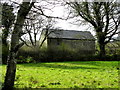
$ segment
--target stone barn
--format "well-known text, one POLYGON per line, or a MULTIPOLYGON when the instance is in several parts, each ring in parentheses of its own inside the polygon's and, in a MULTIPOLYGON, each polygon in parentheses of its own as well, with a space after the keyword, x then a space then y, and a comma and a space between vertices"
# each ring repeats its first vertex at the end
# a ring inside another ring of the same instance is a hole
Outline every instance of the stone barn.
POLYGON ((66 51, 71 51, 76 52, 82 55, 91 55, 95 53, 95 39, 92 34, 88 31, 83 31, 67 30, 55 30, 49 29, 51 30, 48 30, 47 34, 46 34, 46 30, 43 30, 41 34, 41 42, 44 39, 45 33, 47 36, 45 41, 44 46, 46 45, 46 46, 49 50, 58 51, 62 50, 63 52, 66 51))

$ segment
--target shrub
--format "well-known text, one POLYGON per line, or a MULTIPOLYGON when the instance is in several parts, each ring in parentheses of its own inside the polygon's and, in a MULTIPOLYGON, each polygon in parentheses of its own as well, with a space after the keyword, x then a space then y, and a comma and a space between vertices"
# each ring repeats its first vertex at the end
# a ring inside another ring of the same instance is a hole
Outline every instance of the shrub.
POLYGON ((29 57, 25 58, 22 57, 24 56, 19 56, 19 59, 17 59, 17 63, 30 63, 35 62, 32 57, 27 56, 29 57))
POLYGON ((97 54, 93 55, 80 55, 82 54, 77 52, 74 50, 68 48, 70 47, 64 48, 67 46, 63 45, 61 46, 63 47, 59 47, 58 50, 57 50, 42 48, 41 49, 37 48, 36 49, 32 48, 24 47, 19 50, 18 54, 18 58, 17 58, 19 63, 23 63, 38 62, 50 62, 55 61, 53 62, 68 61, 100 61, 98 60, 103 61, 103 60, 106 61, 118 60, 120 59, 120 55, 111 55, 109 54, 102 58, 97 54))
POLYGON ((106 54, 109 55, 114 55, 112 56, 116 55, 120 55, 120 42, 118 41, 119 42, 115 41, 113 42, 111 42, 106 45, 106 54))

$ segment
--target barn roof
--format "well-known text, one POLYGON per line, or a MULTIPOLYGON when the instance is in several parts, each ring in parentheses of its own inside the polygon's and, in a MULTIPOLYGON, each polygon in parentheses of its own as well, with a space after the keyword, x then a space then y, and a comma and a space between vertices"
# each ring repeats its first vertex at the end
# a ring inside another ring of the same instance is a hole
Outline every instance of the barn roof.
POLYGON ((88 31, 83 31, 69 30, 51 30, 53 29, 47 31, 51 34, 48 35, 48 38, 57 38, 70 39, 74 39, 87 40, 85 39, 91 40, 95 40, 95 39, 92 34, 88 31))

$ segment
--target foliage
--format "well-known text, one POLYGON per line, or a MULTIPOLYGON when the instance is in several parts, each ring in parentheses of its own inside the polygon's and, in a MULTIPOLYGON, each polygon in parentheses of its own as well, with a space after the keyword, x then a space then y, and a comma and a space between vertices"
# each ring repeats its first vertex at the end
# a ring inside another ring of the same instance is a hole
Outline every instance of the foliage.
POLYGON ((31 63, 35 61, 32 59, 33 58, 28 56, 27 58, 22 57, 24 56, 19 56, 17 60, 17 63, 31 63))
POLYGON ((106 51, 107 55, 120 55, 120 41, 115 41, 108 43, 106 46, 106 51))
POLYGON ((46 51, 44 49, 40 50, 38 47, 37 49, 28 47, 26 46, 25 46, 21 48, 18 53, 17 59, 19 60, 18 63, 21 63, 19 62, 24 63, 28 61, 26 61, 27 59, 25 58, 31 57, 32 58, 30 62, 36 62, 34 61, 38 62, 39 61, 40 62, 43 57, 46 61, 45 57, 48 57, 47 56, 46 51), (45 55, 46 55, 46 56, 45 56, 45 55))
POLYGON ((60 46, 58 46, 58 50, 48 49, 46 47, 40 48, 42 49, 38 48, 36 49, 25 46, 24 46, 19 50, 17 58, 19 60, 18 63, 27 63, 26 58, 30 57, 33 59, 29 62, 50 62, 57 61, 55 62, 64 61, 98 61, 102 59, 102 61, 111 61, 113 60, 118 61, 120 59, 120 55, 119 54, 115 55, 117 54, 113 55, 115 54, 110 55, 112 54, 108 54, 102 58, 96 53, 95 55, 82 55, 79 53, 69 48, 67 45, 63 44, 60 46))
MULTIPOLYGON (((73 61, 75 62, 59 62, 45 63, 41 63, 19 64, 17 65, 17 69, 15 81, 15 88, 24 88, 28 89, 33 88, 54 88, 91 88, 118 88, 118 69, 119 71, 118 61, 87 61, 77 62, 73 61)), ((2 76, 3 78, 5 74, 5 70, 6 66, 4 65, 2 66, 0 66, 0 70, 2 67, 3 74, 2 72, 2 76)), ((3 83, 3 80, 2 81, 3 83)))

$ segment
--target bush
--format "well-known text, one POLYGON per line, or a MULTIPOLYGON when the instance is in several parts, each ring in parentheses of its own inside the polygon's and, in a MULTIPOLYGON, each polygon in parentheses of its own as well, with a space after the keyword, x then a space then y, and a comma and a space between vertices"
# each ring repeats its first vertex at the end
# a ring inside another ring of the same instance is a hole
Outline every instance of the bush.
POLYGON ((113 42, 111 42, 106 45, 106 54, 111 56, 111 55, 115 56, 113 55, 120 55, 120 42, 118 41, 119 42, 115 41, 113 42))
POLYGON ((17 60, 18 58, 18 63, 23 63, 38 62, 54 62, 52 61, 56 62, 69 61, 111 61, 115 60, 116 61, 120 59, 120 55, 106 55, 105 57, 101 58, 98 54, 92 55, 81 55, 81 53, 79 53, 73 50, 68 49, 64 48, 66 49, 60 47, 59 50, 55 50, 43 48, 39 49, 39 48, 34 49, 32 48, 24 47, 20 49, 18 53, 17 60))
POLYGON ((18 57, 17 63, 31 63, 35 61, 32 59, 33 58, 28 56, 27 58, 23 58, 23 56, 19 56, 19 59, 18 57))

